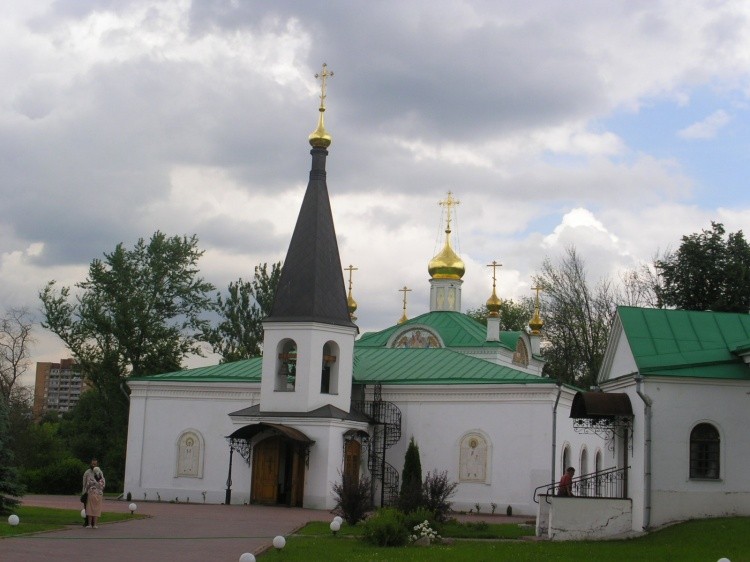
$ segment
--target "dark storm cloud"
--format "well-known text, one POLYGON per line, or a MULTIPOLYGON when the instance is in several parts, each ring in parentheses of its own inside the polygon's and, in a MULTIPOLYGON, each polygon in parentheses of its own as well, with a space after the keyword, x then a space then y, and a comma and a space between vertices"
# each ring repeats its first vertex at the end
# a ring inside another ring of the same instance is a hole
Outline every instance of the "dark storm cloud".
MULTIPOLYGON (((341 2, 323 11, 313 3, 281 2, 233 2, 216 1, 194 3, 191 14, 191 28, 196 35, 213 30, 260 29, 270 21, 298 19, 313 38, 308 63, 314 66, 325 60, 342 77, 334 86, 345 106, 338 105, 344 120, 361 132, 382 130, 412 136, 436 136, 455 141, 480 140, 505 132, 555 123, 586 115, 606 106, 597 68, 588 61, 571 31, 550 20, 523 21, 501 24, 490 20, 462 29, 461 23, 450 21, 450 9, 444 5, 395 2, 361 3, 341 2)), ((488 17, 493 15, 491 8, 486 8, 488 17)))

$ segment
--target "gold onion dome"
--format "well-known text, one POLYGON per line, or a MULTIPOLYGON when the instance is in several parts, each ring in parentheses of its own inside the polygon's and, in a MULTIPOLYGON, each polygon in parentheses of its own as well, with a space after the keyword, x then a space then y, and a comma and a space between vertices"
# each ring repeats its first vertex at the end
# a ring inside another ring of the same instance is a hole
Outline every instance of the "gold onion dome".
POLYGON ((531 330, 533 334, 538 335, 541 331, 542 326, 543 328, 544 323, 540 316, 538 307, 534 312, 534 314, 528 325, 531 330))
POLYGON ((465 264, 454 251, 450 244, 450 229, 446 229, 446 238, 444 248, 428 263, 428 272, 433 279, 461 279, 465 272, 465 264))
POLYGON ((489 316, 494 318, 499 316, 499 310, 500 312, 502 302, 497 295, 494 286, 493 288, 492 295, 487 299, 486 306, 489 312, 489 316))

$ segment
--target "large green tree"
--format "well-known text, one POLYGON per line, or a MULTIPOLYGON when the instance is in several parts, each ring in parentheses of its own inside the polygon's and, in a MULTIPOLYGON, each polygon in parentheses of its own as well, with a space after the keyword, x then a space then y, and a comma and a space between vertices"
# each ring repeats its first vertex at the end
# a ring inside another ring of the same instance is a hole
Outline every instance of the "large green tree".
POLYGON ((202 254, 196 237, 170 237, 157 230, 148 242, 140 238, 132 250, 119 243, 113 252, 91 262, 87 279, 77 285, 78 293, 72 299, 69 286, 57 290, 55 281, 51 281, 40 293, 44 316, 43 326, 57 334, 71 351, 87 376, 99 387, 100 381, 97 375, 105 374, 142 376, 180 369, 182 360, 190 354, 202 355, 199 336, 209 322, 202 315, 211 308, 212 302, 209 293, 215 288, 200 277, 197 263, 202 254))
POLYGON ((222 356, 221 362, 225 363, 262 355, 263 331, 262 321, 270 313, 281 272, 281 262, 273 263, 269 273, 268 264, 264 263, 255 267, 254 276, 251 281, 244 281, 241 277, 238 281, 229 283, 227 296, 217 295, 216 308, 220 315, 220 320, 217 326, 206 329, 204 337, 212 346, 214 352, 222 356))
POLYGON ((546 362, 544 373, 550 376, 559 378, 563 381, 587 387, 594 385, 605 351, 613 318, 621 298, 618 290, 609 279, 602 279, 595 285, 590 283, 584 261, 574 247, 568 247, 564 256, 557 263, 547 259, 543 262, 540 274, 535 277, 535 282, 542 288, 544 332, 547 341, 541 350, 546 362))
POLYGON ((109 469, 110 482, 122 477, 127 429, 128 399, 124 378, 128 376, 143 376, 178 370, 182 367, 182 360, 191 354, 202 355, 200 336, 208 324, 202 315, 213 307, 210 293, 215 288, 200 277, 197 265, 202 254, 196 237, 168 236, 158 231, 148 241, 140 238, 131 250, 119 243, 114 251, 92 261, 86 280, 77 284, 75 295, 68 286, 58 289, 53 280, 40 292, 44 317, 42 324, 60 337, 78 362, 85 377, 93 383, 93 389, 83 397, 67 422, 67 435, 77 435, 80 441, 90 445, 72 446, 78 455, 96 455, 109 469))
POLYGON ((741 230, 727 235, 722 223, 711 222, 711 229, 683 236, 680 247, 676 251, 667 253, 662 259, 656 261, 655 265, 661 280, 661 286, 655 288, 662 306, 690 310, 707 310, 746 313, 750 311, 750 247, 741 230))

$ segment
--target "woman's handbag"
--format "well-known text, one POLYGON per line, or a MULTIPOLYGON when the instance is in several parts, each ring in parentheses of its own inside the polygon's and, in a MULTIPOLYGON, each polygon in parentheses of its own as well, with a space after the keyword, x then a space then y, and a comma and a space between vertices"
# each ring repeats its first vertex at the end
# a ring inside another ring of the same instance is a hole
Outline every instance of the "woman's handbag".
POLYGON ((80 499, 81 503, 86 504, 87 502, 88 497, 88 493, 86 492, 84 492, 80 497, 80 499))

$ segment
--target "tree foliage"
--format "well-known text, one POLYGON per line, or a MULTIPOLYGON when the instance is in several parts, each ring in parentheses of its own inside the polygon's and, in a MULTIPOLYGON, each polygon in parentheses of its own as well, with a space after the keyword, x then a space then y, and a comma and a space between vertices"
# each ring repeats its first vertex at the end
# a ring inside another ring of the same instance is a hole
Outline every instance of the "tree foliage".
POLYGON ((9 434, 8 427, 8 406, 6 398, 0 394, 0 514, 5 514, 13 507, 18 504, 17 498, 23 495, 24 491, 23 487, 20 483, 12 452, 9 446, 8 439, 9 434))
POLYGON ((541 349, 546 362, 545 374, 559 378, 563 381, 586 387, 594 385, 605 352, 610 329, 620 296, 610 280, 604 279, 593 287, 589 282, 584 261, 573 247, 568 247, 559 263, 553 263, 549 258, 543 262, 540 274, 535 277, 535 282, 542 288, 544 331, 548 343, 541 349))
POLYGON ((31 346, 34 342, 32 335, 33 318, 26 307, 8 309, 0 319, 0 393, 9 401, 15 386, 19 379, 27 370, 31 362, 30 357, 31 346))
POLYGON ((722 223, 711 222, 711 229, 683 236, 681 244, 677 251, 668 253, 664 258, 654 262, 663 284, 656 290, 661 303, 665 306, 689 310, 706 310, 747 313, 750 309, 750 247, 741 230, 724 237, 726 232, 722 223))
POLYGON ((222 356, 222 362, 226 363, 262 355, 263 331, 262 321, 270 313, 281 272, 281 262, 273 263, 269 272, 267 263, 256 266, 253 279, 245 282, 242 278, 229 284, 227 297, 217 294, 216 308, 221 317, 218 326, 205 329, 204 337, 212 346, 214 352, 222 356))
POLYGON ((57 291, 55 281, 51 281, 40 293, 45 318, 42 325, 57 334, 71 351, 87 376, 98 386, 97 372, 103 370, 110 374, 140 376, 181 369, 181 360, 190 354, 203 355, 198 336, 208 323, 200 316, 212 306, 209 292, 215 288, 198 276, 197 263, 203 252, 197 248, 197 237, 170 237, 157 231, 148 242, 140 238, 131 251, 120 242, 112 253, 105 253, 103 260, 93 259, 86 280, 78 284, 79 293, 72 301, 69 286, 57 291))
POLYGON ((403 512, 408 513, 418 508, 423 506, 424 502, 422 492, 422 472, 419 448, 412 436, 409 443, 405 456, 399 500, 399 507, 403 512))
POLYGON ((108 474, 108 480, 114 487, 123 474, 127 433, 128 397, 123 378, 128 375, 141 376, 179 370, 183 359, 190 354, 202 355, 200 335, 208 324, 201 316, 212 307, 210 293, 215 287, 200 278, 197 263, 202 254, 196 237, 170 237, 158 231, 147 242, 141 238, 131 250, 119 243, 114 251, 92 261, 86 280, 76 285, 78 292, 73 296, 69 287, 58 288, 53 280, 40 292, 44 317, 42 325, 59 336, 74 356, 84 376, 93 383, 93 389, 83 394, 76 408, 65 417, 59 432, 66 439, 73 454, 80 459, 98 458, 108 474))
MULTIPOLYGON (((533 314, 534 302, 532 298, 524 298, 520 302, 516 302, 511 299, 502 300, 499 314, 501 331, 524 331, 533 314)), ((467 310, 466 314, 471 317, 480 322, 486 324, 489 312, 485 304, 476 308, 467 310)))

